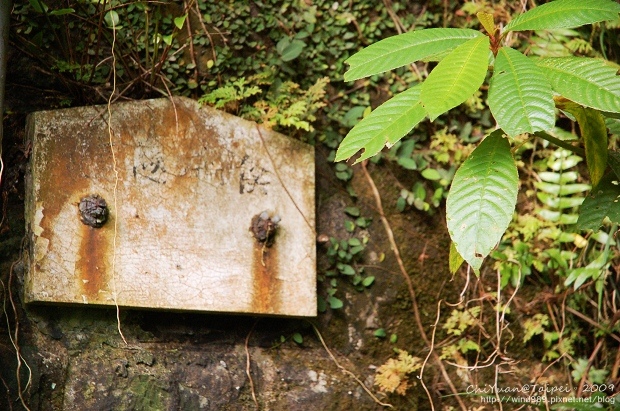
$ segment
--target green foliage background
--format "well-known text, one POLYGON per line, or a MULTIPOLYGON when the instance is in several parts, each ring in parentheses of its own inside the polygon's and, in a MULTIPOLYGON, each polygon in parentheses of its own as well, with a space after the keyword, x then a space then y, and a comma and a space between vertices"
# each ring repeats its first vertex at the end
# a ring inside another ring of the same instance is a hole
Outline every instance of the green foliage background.
MULTIPOLYGON (((403 31, 435 27, 478 28, 473 17, 479 10, 493 14, 498 22, 506 24, 519 6, 510 2, 454 2, 431 0, 426 2, 361 0, 336 2, 332 0, 176 2, 113 0, 15 0, 12 20, 11 46, 36 62, 39 87, 49 89, 51 101, 57 107, 104 103, 112 93, 114 101, 177 95, 192 97, 253 120, 263 122, 300 139, 321 146, 332 161, 343 137, 369 111, 401 91, 401 105, 421 92, 412 86, 427 76, 436 63, 426 62, 353 81, 344 81, 345 61, 364 47, 403 31), (114 41, 116 89, 112 90, 113 71, 111 55, 114 41)), ((502 289, 531 286, 530 295, 548 297, 547 314, 520 313, 514 320, 522 325, 522 343, 542 342, 544 348, 540 360, 550 361, 561 357, 580 366, 571 368, 579 381, 588 370, 583 364, 590 356, 597 340, 607 341, 601 352, 607 356, 589 369, 600 384, 611 371, 617 343, 608 336, 619 331, 619 322, 612 311, 620 302, 617 288, 603 288, 601 270, 613 269, 611 280, 617 279, 619 261, 613 226, 606 225, 601 235, 577 233, 568 225, 576 222, 574 208, 582 203, 587 185, 582 160, 539 141, 523 141, 516 149, 520 176, 528 176, 522 184, 518 209, 490 264, 481 273, 499 273, 502 289), (587 318, 568 316, 559 333, 551 320, 566 315, 563 305, 587 318)), ((419 127, 371 160, 380 165, 386 163, 416 174, 416 183, 401 189, 399 198, 389 199, 403 213, 435 213, 442 205, 457 168, 493 125, 484 90, 431 124, 412 109, 408 114, 419 127)), ((515 47, 529 55, 555 58, 573 54, 589 57, 602 57, 618 62, 620 54, 620 21, 583 28, 538 31, 515 37, 515 47)), ((355 264, 363 260, 367 238, 356 239, 355 234, 371 223, 349 209, 346 226, 351 239, 329 239, 328 257, 333 266, 319 277, 328 283, 322 309, 342 307, 336 279, 343 278, 360 291, 370 290, 375 278, 366 276, 355 264)), ((475 317, 495 318, 494 310, 476 311, 475 307, 455 309, 456 317, 471 313, 458 329, 459 341, 448 340, 456 328, 445 322, 447 343, 441 356, 459 363, 468 352, 481 353, 475 317)), ((347 190, 354 171, 348 164, 334 164, 333 172, 347 190)), ((575 126, 567 115, 553 136, 570 143, 575 126)), ((620 121, 609 120, 612 147, 617 144, 620 121)), ((379 153, 383 144, 372 149, 379 153)))

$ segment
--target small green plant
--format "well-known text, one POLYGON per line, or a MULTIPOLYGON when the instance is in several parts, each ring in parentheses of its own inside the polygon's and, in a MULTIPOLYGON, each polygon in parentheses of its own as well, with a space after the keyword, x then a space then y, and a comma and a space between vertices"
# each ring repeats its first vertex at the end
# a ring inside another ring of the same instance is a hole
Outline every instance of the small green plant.
POLYGON ((373 334, 374 336, 378 338, 382 338, 382 339, 387 337, 387 333, 385 329, 384 328, 380 328, 376 330, 375 330, 373 334))
POLYGON ((316 120, 316 112, 325 105, 323 98, 325 94, 325 88, 329 81, 326 77, 318 79, 316 83, 306 90, 302 90, 299 85, 291 81, 282 82, 275 79, 273 72, 267 71, 247 79, 243 77, 228 83, 202 96, 198 101, 202 104, 207 104, 219 109, 223 109, 244 118, 261 123, 270 128, 281 129, 303 130, 307 132, 313 131, 312 123, 316 120))
MULTIPOLYGON (((375 280, 375 276, 367 276, 364 272, 364 268, 360 263, 369 238, 363 236, 361 240, 355 237, 341 240, 331 237, 329 240, 329 246, 327 254, 330 265, 329 269, 325 270, 319 277, 319 281, 328 282, 327 294, 327 298, 319 297, 319 311, 324 312, 329 304, 330 309, 338 309, 343 307, 343 301, 336 297, 339 281, 346 280, 360 292, 371 287, 375 280)), ((356 227, 367 226, 369 220, 359 216, 359 210, 355 207, 349 207, 344 211, 351 216, 355 218, 355 222, 349 219, 345 220, 345 227, 349 231, 354 231, 356 227), (352 229, 348 229, 347 222, 350 222, 352 229)))
POLYGON ((462 367, 457 369, 457 374, 465 381, 469 381, 469 375, 467 370, 468 362, 465 356, 470 352, 480 352, 481 349, 479 344, 466 335, 469 330, 473 327, 480 324, 480 318, 481 306, 472 306, 474 307, 454 309, 444 324, 442 328, 446 330, 447 334, 460 338, 455 342, 446 345, 442 348, 441 359, 450 360, 462 367))
POLYGON ((256 85, 250 86, 248 81, 243 76, 237 80, 216 89, 202 96, 198 101, 200 104, 212 106, 217 109, 223 109, 227 111, 237 113, 242 102, 250 97, 262 92, 261 88, 256 85))
MULTIPOLYGON (((576 56, 534 59, 526 56, 507 43, 507 35, 512 32, 571 28, 618 18, 620 4, 610 0, 557 0, 530 10, 512 20, 502 30, 495 24, 492 14, 482 11, 476 14, 487 35, 471 29, 423 29, 388 38, 368 47, 347 60, 351 68, 344 74, 347 82, 420 61, 438 61, 437 65, 423 82, 412 87, 382 104, 353 128, 339 146, 335 161, 347 159, 363 149, 357 162, 373 157, 386 145, 393 145, 427 117, 432 121, 477 93, 492 66, 488 94, 488 105, 498 127, 483 140, 456 172, 447 200, 447 225, 454 245, 450 250, 458 254, 478 272, 485 257, 495 248, 510 223, 516 203, 519 180, 510 141, 524 133, 541 137, 569 150, 582 152, 586 160, 592 184, 597 187, 605 174, 608 163, 607 133, 605 117, 617 117, 620 113, 620 80, 616 67, 604 60, 576 56), (556 107, 579 122, 583 147, 576 147, 547 134, 555 127, 556 107)), ((597 229, 605 217, 614 218, 613 204, 607 202, 604 210, 596 209, 596 216, 587 215, 593 222, 587 227, 597 229)), ((620 167, 614 168, 614 153, 608 155, 616 179, 620 177, 620 167)))
POLYGON ((594 367, 589 367, 588 360, 584 358, 579 358, 576 363, 573 364, 573 371, 570 373, 576 383, 577 382, 581 381, 587 371, 586 379, 585 380, 592 384, 606 384, 606 377, 609 372, 607 370, 597 369, 594 367))

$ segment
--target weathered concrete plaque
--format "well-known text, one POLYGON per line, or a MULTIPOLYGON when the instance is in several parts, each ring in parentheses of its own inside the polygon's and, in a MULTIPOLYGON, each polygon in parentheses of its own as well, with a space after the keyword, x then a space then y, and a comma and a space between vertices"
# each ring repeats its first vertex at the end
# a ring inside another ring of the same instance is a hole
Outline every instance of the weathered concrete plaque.
POLYGON ((106 106, 79 108, 33 113, 29 119, 28 130, 32 151, 27 186, 26 211, 27 229, 31 237, 25 295, 27 302, 111 305, 164 309, 302 316, 316 316, 314 173, 314 152, 312 147, 239 118, 208 108, 202 108, 192 100, 180 98, 143 101, 112 105, 110 123, 106 106))

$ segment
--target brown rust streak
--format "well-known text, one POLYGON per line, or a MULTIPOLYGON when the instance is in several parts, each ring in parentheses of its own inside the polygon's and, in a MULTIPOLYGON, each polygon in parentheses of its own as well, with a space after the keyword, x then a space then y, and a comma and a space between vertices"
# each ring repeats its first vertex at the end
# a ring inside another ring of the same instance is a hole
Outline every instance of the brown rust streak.
MULTIPOLYGON (((103 124, 98 121, 93 121, 88 127, 84 127, 82 122, 78 121, 66 127, 67 137, 74 134, 74 138, 65 138, 55 135, 56 131, 47 130, 46 125, 55 123, 62 120, 62 114, 50 112, 36 113, 37 131, 38 135, 33 136, 35 149, 33 153, 32 163, 33 172, 39 185, 37 200, 42 202, 43 216, 40 225, 43 230, 42 237, 50 239, 50 250, 54 250, 55 244, 53 240, 56 229, 58 215, 67 202, 74 203, 76 212, 75 217, 80 226, 77 208, 77 203, 80 197, 90 194, 89 189, 91 176, 85 166, 88 162, 92 162, 108 153, 102 153, 102 144, 105 144, 105 137, 101 131, 103 124), (42 129, 51 135, 42 134, 38 129, 42 129), (76 150, 76 144, 81 150, 76 150)), ((105 174, 106 170, 99 170, 101 174, 105 174)))
POLYGON ((253 282, 253 290, 252 311, 258 313, 263 313, 267 314, 279 312, 281 300, 280 299, 281 286, 280 281, 277 277, 279 263, 278 258, 277 243, 270 247, 263 247, 263 244, 255 240, 253 250, 252 270, 253 282))
POLYGON ((106 287, 108 269, 107 258, 108 244, 107 231, 105 228, 97 229, 82 224, 81 232, 82 236, 80 246, 79 257, 76 263, 76 269, 83 293, 87 298, 88 302, 93 302, 99 300, 99 291, 106 287))

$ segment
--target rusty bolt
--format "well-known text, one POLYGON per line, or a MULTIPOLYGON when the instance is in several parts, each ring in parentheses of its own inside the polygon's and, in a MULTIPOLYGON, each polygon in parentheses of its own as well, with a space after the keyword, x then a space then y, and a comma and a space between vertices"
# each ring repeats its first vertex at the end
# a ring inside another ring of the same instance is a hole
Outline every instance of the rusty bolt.
POLYGON ((253 217, 251 223, 250 230, 258 241, 265 244, 268 247, 273 244, 278 227, 278 223, 282 220, 278 215, 270 217, 268 211, 263 211, 263 212, 253 217))
POLYGON ((109 210, 106 201, 100 196, 96 194, 91 194, 81 199, 78 207, 79 209, 81 222, 86 225, 95 228, 101 228, 106 222, 109 215, 109 210))

